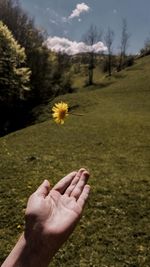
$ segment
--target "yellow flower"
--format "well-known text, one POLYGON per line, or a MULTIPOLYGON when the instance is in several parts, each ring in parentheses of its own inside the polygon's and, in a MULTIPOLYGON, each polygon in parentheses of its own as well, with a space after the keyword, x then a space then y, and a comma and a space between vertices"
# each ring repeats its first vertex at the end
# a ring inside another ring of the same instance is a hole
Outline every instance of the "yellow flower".
POLYGON ((68 114, 68 104, 64 103, 65 102, 62 102, 55 104, 53 108, 52 109, 53 113, 52 115, 56 123, 60 124, 64 124, 64 120, 66 116, 67 118, 68 114))

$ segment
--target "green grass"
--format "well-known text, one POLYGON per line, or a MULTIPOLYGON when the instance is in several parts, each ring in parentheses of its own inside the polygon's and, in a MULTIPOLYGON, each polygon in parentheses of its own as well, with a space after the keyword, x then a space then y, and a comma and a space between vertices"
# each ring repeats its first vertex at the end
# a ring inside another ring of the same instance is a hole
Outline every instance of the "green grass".
POLYGON ((82 117, 69 116, 63 126, 56 125, 50 117, 49 110, 51 105, 41 109, 42 111, 37 122, 42 122, 4 137, 0 139, 0 191, 1 195, 0 202, 1 215, 0 226, 0 260, 2 261, 14 245, 24 226, 23 219, 27 198, 46 177, 53 184, 70 171, 82 167, 86 167, 90 170, 91 176, 90 182, 92 190, 83 218, 73 234, 54 259, 50 266, 64 267, 68 266, 79 267, 148 267, 150 262, 150 77, 149 73, 150 63, 150 56, 137 61, 133 67, 114 75, 110 80, 103 78, 103 88, 100 83, 93 88, 80 88, 79 92, 59 97, 54 101, 67 101, 74 112, 85 113, 82 117))

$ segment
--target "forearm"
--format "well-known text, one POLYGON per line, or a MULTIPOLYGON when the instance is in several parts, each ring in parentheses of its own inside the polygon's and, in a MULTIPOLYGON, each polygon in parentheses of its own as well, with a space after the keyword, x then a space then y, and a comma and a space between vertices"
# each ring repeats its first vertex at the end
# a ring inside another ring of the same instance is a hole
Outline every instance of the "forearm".
POLYGON ((47 267, 50 261, 54 254, 54 251, 49 251, 49 248, 39 240, 27 241, 25 238, 24 234, 23 233, 22 235, 18 241, 14 248, 6 259, 4 263, 3 262, 2 267, 47 267))
POLYGON ((58 235, 51 235, 47 236, 37 232, 31 231, 33 232, 28 235, 23 233, 15 246, 4 262, 1 267, 48 267, 49 264, 54 255, 58 252, 59 249, 62 245, 67 239, 73 229, 69 228, 69 232, 66 232, 65 234, 57 236, 58 235))

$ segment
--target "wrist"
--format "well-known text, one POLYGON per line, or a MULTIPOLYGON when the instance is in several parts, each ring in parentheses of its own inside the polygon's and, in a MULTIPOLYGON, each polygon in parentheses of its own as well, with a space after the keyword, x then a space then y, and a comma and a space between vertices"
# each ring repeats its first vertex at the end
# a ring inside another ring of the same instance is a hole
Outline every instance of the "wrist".
POLYGON ((26 262, 25 266, 31 267, 30 266, 44 267, 48 266, 49 262, 50 261, 52 257, 51 252, 49 248, 48 243, 42 238, 40 234, 35 235, 31 235, 27 237, 26 236, 24 233, 22 237, 23 239, 24 245, 24 249, 22 254, 22 258, 24 262, 26 262))
MULTIPOLYGON (((31 232, 25 231, 24 235, 23 233, 23 238, 25 243, 24 256, 23 254, 24 258, 33 258, 31 259, 35 261, 33 262, 37 262, 37 266, 43 267, 48 266, 49 263, 55 254, 56 254, 62 243, 59 237, 58 239, 55 235, 46 233, 40 229, 33 231, 33 228, 31 232), (40 262, 41 264, 41 265, 39 264, 40 262)), ((30 267, 29 262, 27 266, 30 267)))

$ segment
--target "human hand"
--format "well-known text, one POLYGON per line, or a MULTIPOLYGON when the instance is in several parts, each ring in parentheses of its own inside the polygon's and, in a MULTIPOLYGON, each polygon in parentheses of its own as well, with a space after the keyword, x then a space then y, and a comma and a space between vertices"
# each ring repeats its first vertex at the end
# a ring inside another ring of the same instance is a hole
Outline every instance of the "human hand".
POLYGON ((38 241, 38 243, 40 239, 49 248, 53 247, 53 254, 55 253, 68 237, 72 232, 80 218, 87 199, 89 194, 90 188, 87 182, 89 177, 89 173, 84 169, 81 169, 77 172, 72 172, 62 179, 51 189, 49 183, 46 179, 35 192, 30 197, 27 205, 26 214, 26 226, 25 235, 27 240, 34 239, 38 241))
POLYGON ((9 255, 3 263, 2 267, 41 267, 47 267, 51 259, 72 232, 80 218, 85 204, 89 194, 90 188, 87 184, 89 173, 85 169, 81 169, 77 172, 72 172, 62 179, 51 189, 49 183, 46 179, 41 185, 31 196, 28 201, 25 217, 25 231, 22 235, 9 255))

